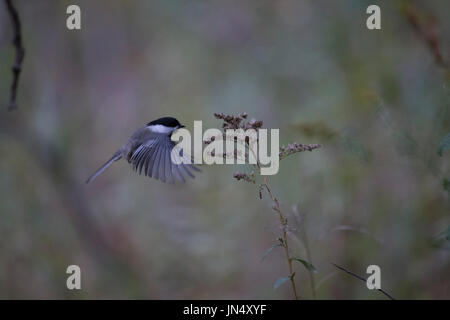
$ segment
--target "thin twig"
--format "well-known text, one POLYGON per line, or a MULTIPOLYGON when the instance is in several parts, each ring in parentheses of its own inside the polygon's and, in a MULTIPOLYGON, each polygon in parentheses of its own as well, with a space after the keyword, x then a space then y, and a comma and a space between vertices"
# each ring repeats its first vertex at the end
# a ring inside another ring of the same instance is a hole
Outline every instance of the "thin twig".
MULTIPOLYGON (((294 205, 292 209, 294 214, 298 220, 299 224, 299 229, 301 240, 302 243, 305 249, 307 261, 312 264, 313 264, 311 252, 309 244, 308 234, 307 234, 305 226, 306 222, 306 214, 302 215, 304 217, 300 219, 300 215, 298 211, 298 205, 294 205)), ((315 283, 314 272, 309 267, 308 270, 308 274, 309 274, 311 290, 312 290, 313 299, 317 299, 316 287, 315 283)))
POLYGON ((17 96, 17 91, 23 60, 25 55, 25 51, 22 42, 21 25, 19 17, 17 11, 13 5, 11 0, 5 0, 5 3, 12 22, 14 35, 13 40, 13 44, 15 48, 15 59, 14 63, 12 67, 13 77, 11 88, 10 100, 8 106, 8 112, 17 108, 16 98, 17 96))
POLYGON ((403 11, 406 17, 418 35, 425 43, 434 57, 436 64, 448 70, 448 66, 444 60, 443 56, 441 53, 439 41, 438 28, 436 18, 430 14, 422 14, 419 10, 413 3, 409 2, 405 2, 403 6, 403 11))
MULTIPOLYGON (((367 279, 352 272, 336 264, 332 263, 330 264, 334 265, 337 268, 349 274, 366 283, 367 281, 367 279)), ((389 299, 394 300, 396 299, 392 297, 392 296, 382 289, 380 288, 381 289, 376 289, 379 291, 389 298, 389 299)))
POLYGON ((279 203, 272 193, 270 188, 267 182, 267 179, 264 175, 263 180, 263 184, 267 191, 270 197, 274 204, 274 210, 278 213, 280 221, 283 231, 282 240, 283 238, 283 246, 285 250, 285 253, 289 269, 290 275, 289 277, 291 282, 294 295, 295 299, 298 300, 298 296, 294 279, 295 275, 292 265, 292 260, 289 254, 289 250, 286 230, 287 220, 284 216, 279 205, 279 203))
MULTIPOLYGON (((310 249, 309 244, 308 236, 307 235, 304 225, 301 225, 302 234, 303 242, 305 248, 307 260, 312 264, 313 263, 310 249)), ((314 275, 313 271, 308 269, 308 271, 310 279, 310 283, 313 296, 314 299, 317 299, 316 289, 314 275)))

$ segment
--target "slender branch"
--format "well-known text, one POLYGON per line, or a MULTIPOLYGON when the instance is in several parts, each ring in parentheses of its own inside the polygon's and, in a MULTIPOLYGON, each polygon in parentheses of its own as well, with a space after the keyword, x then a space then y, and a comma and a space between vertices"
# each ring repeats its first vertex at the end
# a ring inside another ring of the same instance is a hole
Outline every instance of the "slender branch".
POLYGON ((25 51, 22 42, 21 25, 19 17, 17 11, 13 5, 11 0, 5 0, 8 12, 10 16, 13 28, 14 35, 13 40, 13 44, 15 48, 15 59, 14 63, 12 67, 13 77, 11 88, 10 98, 8 106, 8 112, 17 108, 16 98, 17 96, 17 91, 23 60, 25 55, 25 51))
MULTIPOLYGON (((263 180, 263 185, 266 189, 271 199, 274 203, 274 210, 278 213, 280 221, 283 231, 282 240, 283 238, 283 246, 285 250, 285 253, 289 269, 290 275, 290 279, 295 299, 298 300, 298 296, 294 279, 295 274, 293 271, 292 260, 289 254, 289 250, 286 230, 287 220, 284 216, 281 210, 278 200, 274 196, 267 182, 267 179, 264 175, 263 180)), ((258 168, 260 168, 259 166, 258 164, 258 168)))
MULTIPOLYGON (((365 283, 367 282, 367 279, 352 272, 344 268, 333 263, 330 264, 334 265, 337 268, 345 272, 362 281, 365 283)), ((389 298, 389 299, 394 300, 396 299, 392 297, 392 296, 382 289, 380 288, 381 289, 376 289, 379 291, 389 298)))
POLYGON ((412 26, 419 37, 426 44, 434 58, 436 62, 436 64, 448 70, 448 66, 444 60, 442 53, 441 53, 439 40, 438 27, 435 17, 430 14, 422 14, 419 10, 413 3, 409 2, 404 2, 402 7, 405 15, 408 21, 412 26))
MULTIPOLYGON (((305 249, 308 262, 313 263, 311 255, 311 253, 309 245, 309 242, 306 230, 303 223, 301 226, 303 242, 305 249)), ((313 271, 312 271, 308 269, 308 271, 310 279, 310 283, 312 291, 313 297, 315 299, 317 298, 316 291, 315 281, 313 271)))

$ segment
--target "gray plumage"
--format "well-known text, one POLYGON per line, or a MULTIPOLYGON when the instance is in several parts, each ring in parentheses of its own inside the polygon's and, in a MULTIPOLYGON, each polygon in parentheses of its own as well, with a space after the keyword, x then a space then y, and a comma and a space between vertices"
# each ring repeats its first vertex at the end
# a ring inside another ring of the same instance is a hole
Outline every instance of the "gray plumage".
MULTIPOLYGON (((156 132, 151 130, 149 126, 138 129, 131 137, 127 143, 121 148, 102 166, 87 179, 86 184, 93 180, 114 162, 123 158, 127 160, 135 171, 163 182, 175 183, 175 178, 181 182, 185 183, 185 176, 195 177, 191 171, 201 171, 193 165, 188 163, 184 163, 176 164, 172 162, 171 155, 172 150, 176 145, 171 139, 172 132, 182 126, 179 125, 167 132, 156 132)), ((178 153, 181 159, 188 157, 183 154, 181 148, 178 153)))

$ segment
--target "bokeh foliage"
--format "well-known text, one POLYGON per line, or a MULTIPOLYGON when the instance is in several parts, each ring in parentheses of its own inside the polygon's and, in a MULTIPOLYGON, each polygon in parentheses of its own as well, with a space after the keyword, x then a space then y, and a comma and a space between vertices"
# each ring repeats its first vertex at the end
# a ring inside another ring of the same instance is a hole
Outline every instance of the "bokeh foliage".
MULTIPOLYGON (((383 295, 367 290, 363 283, 335 269, 332 261, 362 275, 370 263, 381 266, 383 288, 397 298, 450 299, 450 255, 448 248, 450 156, 445 138, 450 131, 450 97, 448 71, 438 63, 405 14, 405 1, 335 1, 331 0, 285 1, 76 1, 82 11, 82 31, 70 31, 65 28, 66 7, 74 1, 17 0, 26 51, 18 98, 19 110, 6 113, 13 57, 10 22, 3 6, 0 12, 0 122, 0 298, 292 298, 287 285, 272 289, 277 279, 288 275, 281 251, 276 247, 260 262, 267 249, 278 242, 279 226, 266 198, 260 199, 253 186, 238 183, 231 177, 238 166, 205 167, 196 180, 184 185, 168 185, 136 175, 124 161, 113 165, 90 186, 83 181, 123 143, 136 128, 160 116, 174 115, 191 129, 194 120, 203 120, 204 128, 217 127, 213 112, 237 113, 245 111, 263 121, 267 128, 280 128, 281 145, 293 141, 322 144, 320 151, 292 156, 282 161, 279 174, 271 178, 271 185, 290 218, 293 256, 305 257, 301 227, 306 231, 314 267, 318 299, 383 299, 383 295), (369 31, 365 26, 367 5, 379 2, 382 9, 382 31, 369 31), (66 290, 66 266, 76 264, 82 268, 82 291, 74 292, 66 290), (298 203, 298 215, 291 208, 298 203)), ((421 16, 435 18, 443 60, 450 61, 450 1, 411 1, 421 16)), ((308 275, 301 263, 296 263, 296 279, 301 297, 312 298, 308 275)))

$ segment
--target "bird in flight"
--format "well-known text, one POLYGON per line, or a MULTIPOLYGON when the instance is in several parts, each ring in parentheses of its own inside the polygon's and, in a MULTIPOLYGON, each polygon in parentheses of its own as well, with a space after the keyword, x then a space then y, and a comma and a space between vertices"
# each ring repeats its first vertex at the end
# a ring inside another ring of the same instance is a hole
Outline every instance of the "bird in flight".
POLYGON ((185 183, 185 176, 195 177, 191 171, 201 171, 193 165, 191 161, 186 161, 187 155, 183 155, 183 150, 176 151, 174 154, 179 156, 181 161, 175 161, 180 164, 175 164, 172 160, 171 156, 175 143, 171 140, 171 136, 174 131, 185 126, 181 124, 178 120, 172 117, 163 117, 150 122, 145 126, 135 131, 127 142, 102 166, 87 179, 86 184, 92 181, 114 162, 123 158, 129 162, 134 170, 142 174, 142 170, 146 176, 152 177, 163 182, 175 183, 175 178, 181 182, 185 183))

